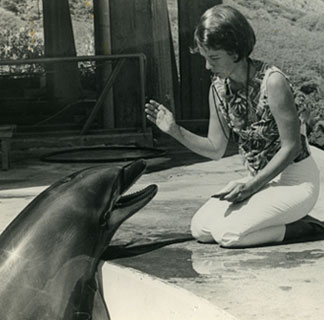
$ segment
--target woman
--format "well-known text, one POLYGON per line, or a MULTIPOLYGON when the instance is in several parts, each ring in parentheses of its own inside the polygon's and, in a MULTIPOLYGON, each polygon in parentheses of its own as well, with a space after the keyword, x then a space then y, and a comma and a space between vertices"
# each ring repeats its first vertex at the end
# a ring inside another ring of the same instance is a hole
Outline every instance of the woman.
POLYGON ((313 227, 317 225, 321 228, 321 223, 307 215, 315 205, 319 194, 319 171, 310 154, 305 136, 301 134, 300 123, 295 103, 293 89, 284 73, 275 67, 249 57, 256 42, 254 31, 244 16, 238 11, 230 6, 216 5, 203 14, 194 34, 195 47, 193 51, 199 53, 206 60, 206 68, 213 73, 209 96, 210 114, 208 136, 202 137, 190 132, 176 124, 173 114, 164 106, 153 100, 146 104, 147 118, 158 126, 161 130, 170 135, 191 150, 203 156, 218 160, 224 155, 231 134, 238 138, 239 151, 243 158, 249 174, 245 179, 230 182, 226 187, 211 197, 198 211, 193 217, 191 227, 193 236, 201 242, 216 242, 224 247, 246 247, 280 242, 304 236, 314 231, 313 227))

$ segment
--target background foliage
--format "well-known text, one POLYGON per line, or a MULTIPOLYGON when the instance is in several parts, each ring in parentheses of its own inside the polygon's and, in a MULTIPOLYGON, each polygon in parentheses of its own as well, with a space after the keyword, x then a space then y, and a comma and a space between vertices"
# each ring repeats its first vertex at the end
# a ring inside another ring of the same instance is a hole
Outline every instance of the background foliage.
POLYGON ((224 3, 234 6, 247 16, 256 33, 257 41, 256 47, 254 53, 254 57, 261 59, 277 66, 287 74, 298 89, 306 94, 308 102, 305 106, 304 118, 308 127, 310 142, 324 149, 324 126, 323 126, 324 114, 324 0, 287 0, 283 1, 275 0, 223 0, 224 3))

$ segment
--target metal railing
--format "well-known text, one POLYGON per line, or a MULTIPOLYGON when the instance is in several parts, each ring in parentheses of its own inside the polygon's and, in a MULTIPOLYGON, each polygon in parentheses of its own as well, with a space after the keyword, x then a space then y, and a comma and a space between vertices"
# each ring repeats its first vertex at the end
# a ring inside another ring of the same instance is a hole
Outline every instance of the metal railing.
MULTIPOLYGON (((94 105, 80 132, 81 135, 87 133, 95 117, 102 106, 118 75, 125 64, 125 60, 132 59, 138 60, 139 66, 139 77, 141 113, 141 127, 143 131, 146 131, 146 118, 144 110, 145 100, 145 88, 146 66, 146 59, 145 54, 139 53, 137 54, 119 54, 113 55, 91 56, 63 57, 30 59, 14 60, 4 60, 0 61, 0 66, 6 66, 11 67, 9 66, 31 65, 46 65, 67 62, 96 62, 117 61, 108 78, 104 83, 103 88, 94 105)), ((20 76, 24 76, 23 72, 20 76)), ((10 74, 10 70, 7 73, 10 74)))

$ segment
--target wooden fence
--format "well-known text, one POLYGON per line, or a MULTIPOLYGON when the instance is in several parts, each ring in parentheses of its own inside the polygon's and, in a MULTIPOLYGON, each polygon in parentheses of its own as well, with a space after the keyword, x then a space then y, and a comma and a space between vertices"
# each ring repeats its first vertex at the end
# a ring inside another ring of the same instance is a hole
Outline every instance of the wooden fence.
MULTIPOLYGON (((210 75, 205 69, 203 58, 198 55, 192 55, 189 50, 193 42, 193 32, 201 14, 208 8, 223 1, 219 0, 177 0, 178 10, 179 55, 175 57, 168 11, 167 0, 93 0, 94 6, 96 55, 107 55, 144 54, 146 58, 145 94, 147 99, 152 98, 164 104, 174 111, 178 121, 186 122, 208 120, 208 94, 210 75), (178 58, 179 74, 177 68, 176 57, 178 58)), ((29 126, 48 118, 56 125, 66 123, 78 126, 97 104, 84 103, 75 107, 78 113, 72 115, 72 107, 65 113, 61 113, 62 105, 74 103, 73 99, 80 99, 79 89, 81 85, 76 66, 71 63, 54 69, 46 67, 46 86, 56 90, 47 90, 49 101, 26 97, 26 90, 24 82, 19 89, 16 84, 24 79, 12 79, 16 82, 12 87, 15 91, 8 101, 2 96, 0 112, 0 123, 12 123, 29 126), (18 102, 14 99, 18 89, 22 92, 18 102), (52 114, 60 115, 53 119, 52 114), (57 100, 63 101, 58 105, 57 100)), ((104 129, 146 128, 143 124, 143 108, 143 89, 140 85, 140 74, 143 74, 143 67, 137 60, 125 60, 120 72, 114 81, 113 90, 103 98, 102 112, 98 113, 97 124, 101 121, 104 129)), ((47 0, 44 12, 45 22, 46 56, 68 57, 75 54, 75 47, 70 48, 73 38, 70 18, 66 1, 62 0, 54 2, 47 0), (66 22, 63 28, 62 19, 66 22)), ((112 63, 106 62, 95 82, 90 78, 97 96, 89 100, 99 99, 103 86, 114 70, 112 63)), ((5 78, 1 78, 2 86, 10 84, 5 78)))

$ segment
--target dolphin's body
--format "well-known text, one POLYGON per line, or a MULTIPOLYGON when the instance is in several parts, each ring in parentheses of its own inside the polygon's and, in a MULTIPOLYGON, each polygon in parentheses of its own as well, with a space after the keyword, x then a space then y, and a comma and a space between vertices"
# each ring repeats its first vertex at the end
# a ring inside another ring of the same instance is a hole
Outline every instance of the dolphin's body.
POLYGON ((57 182, 39 195, 17 216, 0 237, 0 320, 104 320, 109 319, 107 307, 102 297, 100 275, 100 258, 120 224, 149 202, 157 192, 157 187, 152 185, 137 193, 122 197, 123 193, 141 176, 145 168, 145 162, 140 160, 126 166, 110 168, 103 166, 85 169, 57 182))

